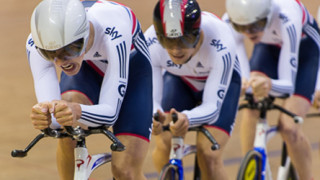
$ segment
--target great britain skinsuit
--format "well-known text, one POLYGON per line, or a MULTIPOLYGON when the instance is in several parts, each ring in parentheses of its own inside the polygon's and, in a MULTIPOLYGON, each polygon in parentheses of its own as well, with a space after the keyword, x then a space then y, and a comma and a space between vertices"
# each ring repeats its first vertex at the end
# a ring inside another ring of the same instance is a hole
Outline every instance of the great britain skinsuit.
POLYGON ((82 112, 80 122, 89 126, 93 126, 108 125, 112 126, 116 135, 126 134, 140 137, 149 141, 151 131, 152 115, 152 70, 150 62, 149 52, 140 25, 133 12, 128 8, 118 3, 106 1, 84 1, 83 3, 87 12, 87 18, 92 24, 95 30, 94 43, 90 50, 85 55, 83 64, 79 73, 74 76, 68 76, 62 72, 61 76, 60 87, 55 68, 53 63, 45 60, 39 55, 35 48, 31 35, 29 36, 26 44, 27 48, 28 57, 34 80, 36 94, 38 102, 48 101, 61 99, 60 92, 77 91, 88 97, 94 105, 81 105, 82 112))
POLYGON ((239 67, 239 63, 236 57, 234 40, 230 34, 231 32, 227 24, 214 15, 208 12, 202 12, 200 29, 204 32, 204 38, 201 46, 197 53, 186 63, 181 65, 174 64, 166 50, 159 44, 153 25, 144 33, 149 47, 153 70, 153 78, 154 112, 158 109, 165 111, 169 111, 172 107, 187 115, 191 127, 204 124, 214 126, 230 134, 233 126, 236 113, 241 84, 239 67), (201 104, 197 106, 200 100, 201 104))
MULTIPOLYGON (((312 102, 317 76, 318 66, 320 58, 320 39, 319 30, 316 21, 299 0, 273 0, 272 5, 271 12, 268 19, 261 42, 255 45, 250 62, 251 71, 256 71, 261 72, 269 76, 272 80, 272 87, 270 94, 274 96, 281 96, 287 94, 294 94, 302 97, 312 102)), ((244 52, 244 47, 238 51, 240 64, 244 64, 248 62, 244 52)), ((243 47, 243 40, 244 36, 234 31, 238 47, 243 47)), ((226 22, 230 22, 226 13, 223 18, 226 22)))

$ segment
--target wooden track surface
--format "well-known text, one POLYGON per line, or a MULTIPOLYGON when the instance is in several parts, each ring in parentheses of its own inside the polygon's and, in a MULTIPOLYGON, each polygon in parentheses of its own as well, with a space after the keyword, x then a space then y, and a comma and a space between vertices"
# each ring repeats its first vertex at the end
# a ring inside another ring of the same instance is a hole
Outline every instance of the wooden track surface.
MULTIPOLYGON (((33 83, 25 51, 25 42, 30 30, 30 19, 33 9, 40 0, 29 0, 25 1, 17 0, 4 1, 0 7, 0 18, 1 30, 0 36, 1 41, 0 46, 1 61, 0 68, 0 99, 3 101, 0 104, 0 118, 2 126, 0 132, 0 179, 11 180, 59 180, 55 163, 56 139, 46 139, 41 141, 29 154, 26 158, 20 159, 11 158, 10 153, 12 149, 22 149, 40 132, 33 129, 29 119, 29 115, 32 105, 36 103, 33 87, 33 83)), ((302 127, 309 138, 313 148, 313 164, 314 180, 320 180, 320 168, 319 145, 320 135, 319 131, 320 123, 320 118, 308 118, 302 127)), ((237 122, 235 129, 224 154, 225 162, 230 179, 235 179, 236 174, 241 157, 239 149, 239 127, 237 122)), ((120 2, 132 8, 140 21, 144 31, 152 22, 152 11, 156 0, 121 0, 120 2)), ((224 13, 224 1, 220 0, 198 0, 203 10, 211 11, 220 16, 224 13)), ((109 148, 105 138, 101 136, 95 136, 88 139, 88 143, 89 151, 93 153, 98 152, 102 152, 109 148)), ((269 143, 269 150, 271 153, 271 164, 276 166, 279 162, 279 152, 280 142, 278 136, 269 143)), ((151 159, 151 151, 155 143, 151 141, 148 155, 145 165, 145 173, 149 179, 155 179, 156 174, 151 159)), ((110 165, 106 165, 93 174, 92 179, 111 179, 110 170, 110 165)), ((320 4, 320 0, 304 0, 303 2, 315 17, 317 9, 320 4)), ((186 178, 191 177, 190 169, 193 163, 193 157, 191 156, 185 159, 184 163, 187 168, 186 178)), ((188 141, 192 141, 192 133, 188 137, 188 141)))

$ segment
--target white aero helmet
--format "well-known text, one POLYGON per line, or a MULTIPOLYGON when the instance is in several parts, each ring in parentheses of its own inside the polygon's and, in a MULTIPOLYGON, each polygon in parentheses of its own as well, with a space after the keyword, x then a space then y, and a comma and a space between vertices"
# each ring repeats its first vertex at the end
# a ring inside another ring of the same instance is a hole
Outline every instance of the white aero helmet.
POLYGON ((264 18, 267 18, 271 10, 271 0, 226 0, 226 9, 229 17, 232 22, 237 24, 240 25, 247 25, 255 22, 264 18))
POLYGON ((81 47, 73 48, 71 52, 67 52, 70 56, 74 55, 75 51, 79 51, 77 55, 81 54, 83 53, 87 43, 89 34, 89 23, 87 19, 86 12, 80 0, 44 0, 34 9, 31 19, 31 33, 36 46, 41 55, 47 59, 51 61, 53 57, 49 56, 57 55, 55 50, 58 50, 75 42, 80 40, 81 47))

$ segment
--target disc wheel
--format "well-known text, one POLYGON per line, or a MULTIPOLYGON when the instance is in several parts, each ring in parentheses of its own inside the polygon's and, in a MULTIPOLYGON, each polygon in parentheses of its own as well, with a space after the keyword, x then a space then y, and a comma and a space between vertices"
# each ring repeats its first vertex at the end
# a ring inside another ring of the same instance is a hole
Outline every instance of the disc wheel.
POLYGON ((178 171, 178 167, 174 165, 170 164, 166 164, 168 165, 165 165, 161 171, 159 176, 159 180, 178 180, 180 179, 180 175, 178 171))
POLYGON ((242 161, 238 172, 237 179, 238 180, 259 180, 261 179, 262 163, 262 157, 260 153, 252 150, 248 152, 242 161))

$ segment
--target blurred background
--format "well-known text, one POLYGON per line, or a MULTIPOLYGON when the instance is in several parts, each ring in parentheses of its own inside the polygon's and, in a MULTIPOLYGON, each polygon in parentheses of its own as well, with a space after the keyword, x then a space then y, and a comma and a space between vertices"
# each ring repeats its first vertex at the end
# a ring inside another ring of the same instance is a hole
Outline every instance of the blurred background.
MULTIPOLYGON (((25 1, 17 0, 13 0, 7 1, 1 0, 0 13, 0 89, 0 120, 1 124, 0 135, 0 179, 14 180, 39 179, 54 180, 58 179, 57 170, 55 163, 56 139, 46 139, 41 141, 29 152, 28 156, 22 159, 15 159, 10 156, 11 150, 16 149, 22 149, 40 132, 33 129, 29 117, 29 113, 32 107, 36 102, 33 86, 33 82, 25 51, 25 42, 27 37, 30 32, 30 18, 33 10, 40 0, 29 0, 25 1)), ((309 138, 312 145, 314 158, 313 169, 315 175, 314 180, 320 179, 320 174, 319 170, 320 166, 319 147, 320 133, 318 132, 320 125, 320 118, 307 118, 303 126, 304 130, 309 138)), ((235 179, 241 157, 239 139, 239 130, 237 124, 226 149, 225 155, 225 163, 231 179, 235 179)), ((119 2, 128 6, 134 11, 142 26, 144 31, 152 24, 152 12, 157 0, 119 0, 119 2)), ((212 12, 221 17, 225 11, 224 0, 198 0, 202 10, 208 11, 212 12)), ((95 136, 88 139, 88 148, 91 153, 102 152, 109 150, 109 146, 104 137, 95 136)), ((271 153, 271 164, 276 166, 279 162, 280 146, 279 136, 269 143, 269 149, 271 153)), ((156 175, 152 162, 151 155, 151 151, 154 145, 152 140, 145 166, 145 173, 149 179, 156 179, 156 175)), ((110 170, 110 165, 105 165, 92 175, 92 179, 111 179, 110 170)), ((304 0, 302 1, 310 12, 315 18, 317 13, 320 2, 319 0, 304 0)), ((187 169, 186 176, 187 180, 191 175, 190 170, 193 165, 193 156, 185 158, 184 164, 187 169)), ((193 138, 194 134, 189 134, 187 138, 187 142, 193 142, 193 138)), ((275 116, 278 114, 275 113, 269 116, 275 116)), ((248 44, 248 50, 252 45, 248 44)), ((309 111, 315 111, 315 108, 309 111)))

